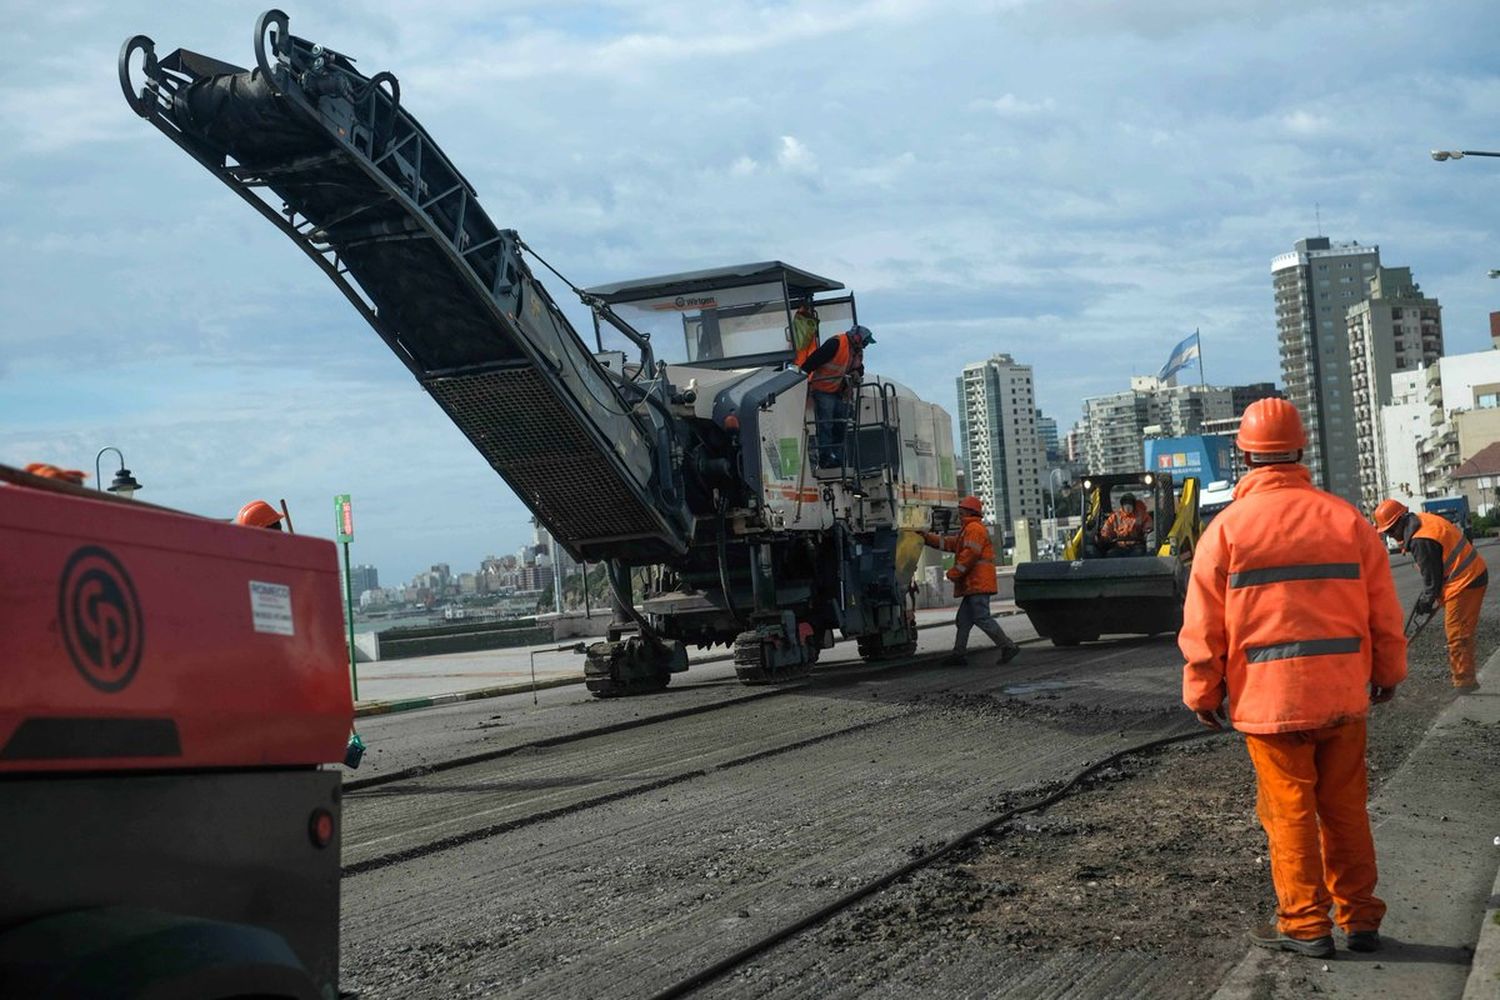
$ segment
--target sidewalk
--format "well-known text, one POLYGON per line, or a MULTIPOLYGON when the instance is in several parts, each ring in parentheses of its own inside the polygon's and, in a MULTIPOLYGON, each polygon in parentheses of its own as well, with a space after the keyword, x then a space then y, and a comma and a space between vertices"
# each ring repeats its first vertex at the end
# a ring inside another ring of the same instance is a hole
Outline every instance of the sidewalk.
POLYGON ((1335 960, 1314 960, 1252 947, 1215 994, 1215 1000, 1304 996, 1310 993, 1337 998, 1500 998, 1500 925, 1495 918, 1500 902, 1500 849, 1495 842, 1500 828, 1500 653, 1494 653, 1480 670, 1481 689, 1468 695, 1455 696, 1405 762, 1370 804, 1380 868, 1379 893, 1390 905, 1381 929, 1384 946, 1378 953, 1359 954, 1340 949, 1335 960))
MULTIPOLYGON (((356 718, 531 691, 533 654, 537 689, 584 683, 584 656, 572 649, 580 643, 586 646, 600 639, 590 638, 533 646, 362 663, 358 665, 359 698, 356 703, 356 718)), ((919 629, 952 622, 955 607, 920 609, 917 613, 919 629)), ((689 661, 693 666, 730 660, 730 651, 722 647, 708 650, 689 649, 689 661)), ((997 602, 994 612, 1001 616, 1018 613, 1012 601, 997 602)), ((852 650, 852 642, 839 644, 852 650)))

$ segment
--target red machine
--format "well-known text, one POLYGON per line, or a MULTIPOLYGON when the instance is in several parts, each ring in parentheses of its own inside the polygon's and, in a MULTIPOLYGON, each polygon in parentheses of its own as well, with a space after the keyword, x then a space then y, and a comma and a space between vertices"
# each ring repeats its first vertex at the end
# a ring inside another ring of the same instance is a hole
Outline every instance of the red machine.
POLYGON ((340 774, 318 766, 341 761, 353 718, 336 556, 331 542, 226 524, 126 501, 1 468, 0 527, 0 996, 222 997, 245 996, 326 998, 337 995, 340 774))

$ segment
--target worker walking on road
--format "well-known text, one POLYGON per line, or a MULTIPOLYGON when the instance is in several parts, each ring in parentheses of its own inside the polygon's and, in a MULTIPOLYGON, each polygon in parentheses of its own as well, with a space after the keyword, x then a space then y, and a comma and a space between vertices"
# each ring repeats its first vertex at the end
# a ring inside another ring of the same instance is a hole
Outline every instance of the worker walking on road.
POLYGON ((1417 615, 1431 615, 1439 605, 1443 607, 1452 683, 1455 688, 1468 691, 1478 687, 1475 650, 1477 625, 1488 582, 1487 565, 1461 530, 1446 518, 1434 513, 1415 513, 1396 499, 1385 499, 1377 507, 1373 518, 1376 528, 1411 554, 1423 578, 1424 590, 1417 599, 1414 610, 1417 615))
POLYGON ((959 534, 944 536, 930 532, 924 533, 924 540, 928 546, 955 553, 954 564, 946 573, 960 602, 955 621, 956 631, 954 651, 942 662, 946 665, 964 665, 967 661, 965 653, 968 637, 972 627, 977 626, 1001 649, 998 662, 1005 665, 1020 653, 1019 646, 1008 637, 992 613, 991 600, 997 589, 993 541, 981 518, 983 505, 977 497, 969 496, 958 502, 961 524, 959 534))
POLYGON ((1318 957, 1334 954, 1333 923, 1343 929, 1350 951, 1375 951, 1386 906, 1375 894, 1377 867, 1367 809, 1366 717, 1370 703, 1388 701, 1407 673, 1402 621, 1385 546, 1367 521, 1347 502, 1315 488, 1300 459, 1307 439, 1297 410, 1284 399, 1264 399, 1246 409, 1237 440, 1250 472, 1239 481, 1233 503, 1210 522, 1195 552, 1179 645, 1185 658, 1183 699, 1206 727, 1220 729, 1224 718, 1243 734, 1257 776, 1258 814, 1268 837, 1271 873, 1278 901, 1277 922, 1250 931, 1253 944, 1318 957))
POLYGON ((844 464, 843 445, 846 425, 852 412, 853 388, 863 374, 863 349, 876 342, 869 328, 857 325, 848 331, 837 335, 824 342, 799 365, 800 370, 809 375, 808 389, 813 409, 818 448, 818 467, 823 468, 837 468, 844 464))

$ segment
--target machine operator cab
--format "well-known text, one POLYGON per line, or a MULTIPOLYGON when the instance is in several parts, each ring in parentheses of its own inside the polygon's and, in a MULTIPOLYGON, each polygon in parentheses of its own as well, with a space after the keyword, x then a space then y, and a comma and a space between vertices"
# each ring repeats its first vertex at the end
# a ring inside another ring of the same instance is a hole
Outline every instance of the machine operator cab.
MULTIPOLYGON (((822 336, 844 331, 856 324, 854 296, 840 283, 774 260, 628 281, 588 288, 587 294, 609 306, 616 316, 649 338, 658 359, 669 364, 698 368, 742 369, 791 364, 822 336)), ((604 352, 603 332, 596 312, 595 332, 599 350, 604 352)))
POLYGON ((1064 556, 1069 559, 1089 559, 1154 556, 1171 547, 1170 534, 1177 516, 1178 502, 1171 475, 1144 472, 1118 475, 1094 476, 1083 479, 1081 500, 1083 524, 1064 556))
MULTIPOLYGON (((621 282, 587 289, 585 295, 609 309, 603 324, 597 307, 593 313, 599 361, 631 378, 639 377, 639 367, 625 362, 630 352, 612 341, 626 328, 648 344, 656 361, 674 369, 673 382, 695 384, 699 391, 734 383, 745 370, 797 368, 826 340, 858 325, 855 296, 840 283, 775 260, 621 282)), ((813 457, 809 477, 820 482, 843 481, 860 497, 868 480, 889 476, 900 467, 896 384, 855 374, 840 394, 840 403, 815 415, 811 391, 798 437, 813 457)))

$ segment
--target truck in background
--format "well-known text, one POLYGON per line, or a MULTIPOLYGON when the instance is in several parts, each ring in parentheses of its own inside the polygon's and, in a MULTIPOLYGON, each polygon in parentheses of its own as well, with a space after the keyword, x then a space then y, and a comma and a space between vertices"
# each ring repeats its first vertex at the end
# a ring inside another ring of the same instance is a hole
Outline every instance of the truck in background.
POLYGON ((1456 495, 1423 500, 1421 506, 1423 512, 1437 514, 1447 519, 1461 529, 1467 537, 1471 537, 1470 506, 1466 496, 1456 495))

